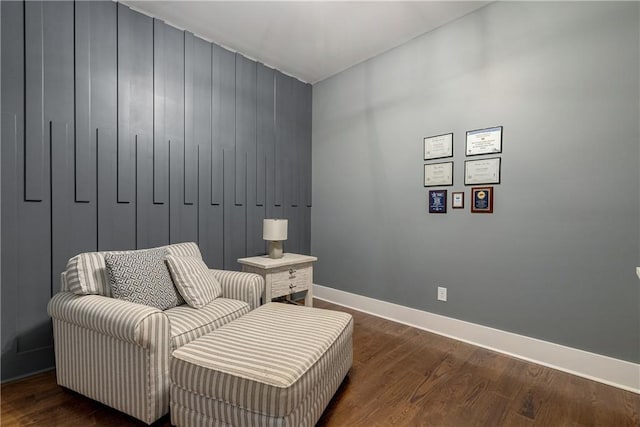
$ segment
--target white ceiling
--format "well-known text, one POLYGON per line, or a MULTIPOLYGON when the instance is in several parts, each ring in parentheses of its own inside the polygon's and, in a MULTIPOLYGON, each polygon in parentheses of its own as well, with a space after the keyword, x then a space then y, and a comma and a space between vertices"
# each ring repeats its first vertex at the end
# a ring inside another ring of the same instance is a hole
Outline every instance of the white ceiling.
POLYGON ((132 8, 161 19, 166 22, 275 68, 306 82, 315 83, 445 24, 484 6, 489 1, 243 1, 122 1, 132 8))

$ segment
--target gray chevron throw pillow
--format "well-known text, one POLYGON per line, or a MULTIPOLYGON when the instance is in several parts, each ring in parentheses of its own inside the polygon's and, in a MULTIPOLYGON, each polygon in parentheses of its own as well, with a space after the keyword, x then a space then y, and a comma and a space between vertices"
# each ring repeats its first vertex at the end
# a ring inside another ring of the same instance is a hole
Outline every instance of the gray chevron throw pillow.
POLYGON ((184 304, 184 300, 174 287, 170 274, 164 262, 164 257, 169 254, 165 248, 154 248, 156 249, 139 250, 122 253, 108 253, 104 255, 106 270, 113 297, 135 303, 151 306, 163 310, 184 304))

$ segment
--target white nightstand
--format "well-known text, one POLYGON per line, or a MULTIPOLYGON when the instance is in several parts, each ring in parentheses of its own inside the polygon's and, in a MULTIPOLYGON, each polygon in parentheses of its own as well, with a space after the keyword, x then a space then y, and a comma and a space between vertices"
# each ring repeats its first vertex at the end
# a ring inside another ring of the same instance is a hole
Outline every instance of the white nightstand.
POLYGON ((313 262, 317 261, 317 257, 290 253, 284 253, 282 258, 276 259, 269 258, 269 255, 243 258, 237 260, 242 266, 243 271, 260 274, 265 280, 265 292, 263 295, 263 303, 269 302, 274 298, 290 295, 299 292, 306 291, 305 302, 305 306, 312 306, 313 262))

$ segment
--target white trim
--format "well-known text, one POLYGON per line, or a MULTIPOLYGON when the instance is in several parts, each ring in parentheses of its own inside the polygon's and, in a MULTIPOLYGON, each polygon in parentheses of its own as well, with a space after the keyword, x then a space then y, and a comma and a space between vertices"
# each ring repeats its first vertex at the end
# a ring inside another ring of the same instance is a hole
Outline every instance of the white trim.
POLYGON ((625 361, 525 336, 403 306, 347 292, 314 284, 313 297, 414 327, 505 354, 629 391, 640 394, 640 364, 625 361))

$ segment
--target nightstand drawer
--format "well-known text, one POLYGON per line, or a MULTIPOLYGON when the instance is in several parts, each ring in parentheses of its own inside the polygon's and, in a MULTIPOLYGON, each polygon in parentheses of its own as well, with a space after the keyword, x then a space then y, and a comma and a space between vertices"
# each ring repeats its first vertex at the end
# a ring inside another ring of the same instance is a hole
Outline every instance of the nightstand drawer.
POLYGON ((271 296, 272 298, 310 289, 311 279, 311 267, 293 268, 277 272, 272 273, 271 278, 271 296))
POLYGON ((304 294, 304 305, 311 307, 313 304, 313 264, 318 258, 309 255, 305 255, 290 253, 284 253, 281 258, 271 258, 265 255, 243 258, 238 259, 243 271, 261 275, 264 279, 264 292, 262 296, 262 303, 264 304, 269 302, 276 298, 286 297, 288 301, 292 294, 304 294))
POLYGON ((311 272, 311 266, 304 266, 300 267, 296 266, 291 266, 274 271, 269 273, 273 283, 288 280, 295 280, 301 278, 310 278, 311 272))

